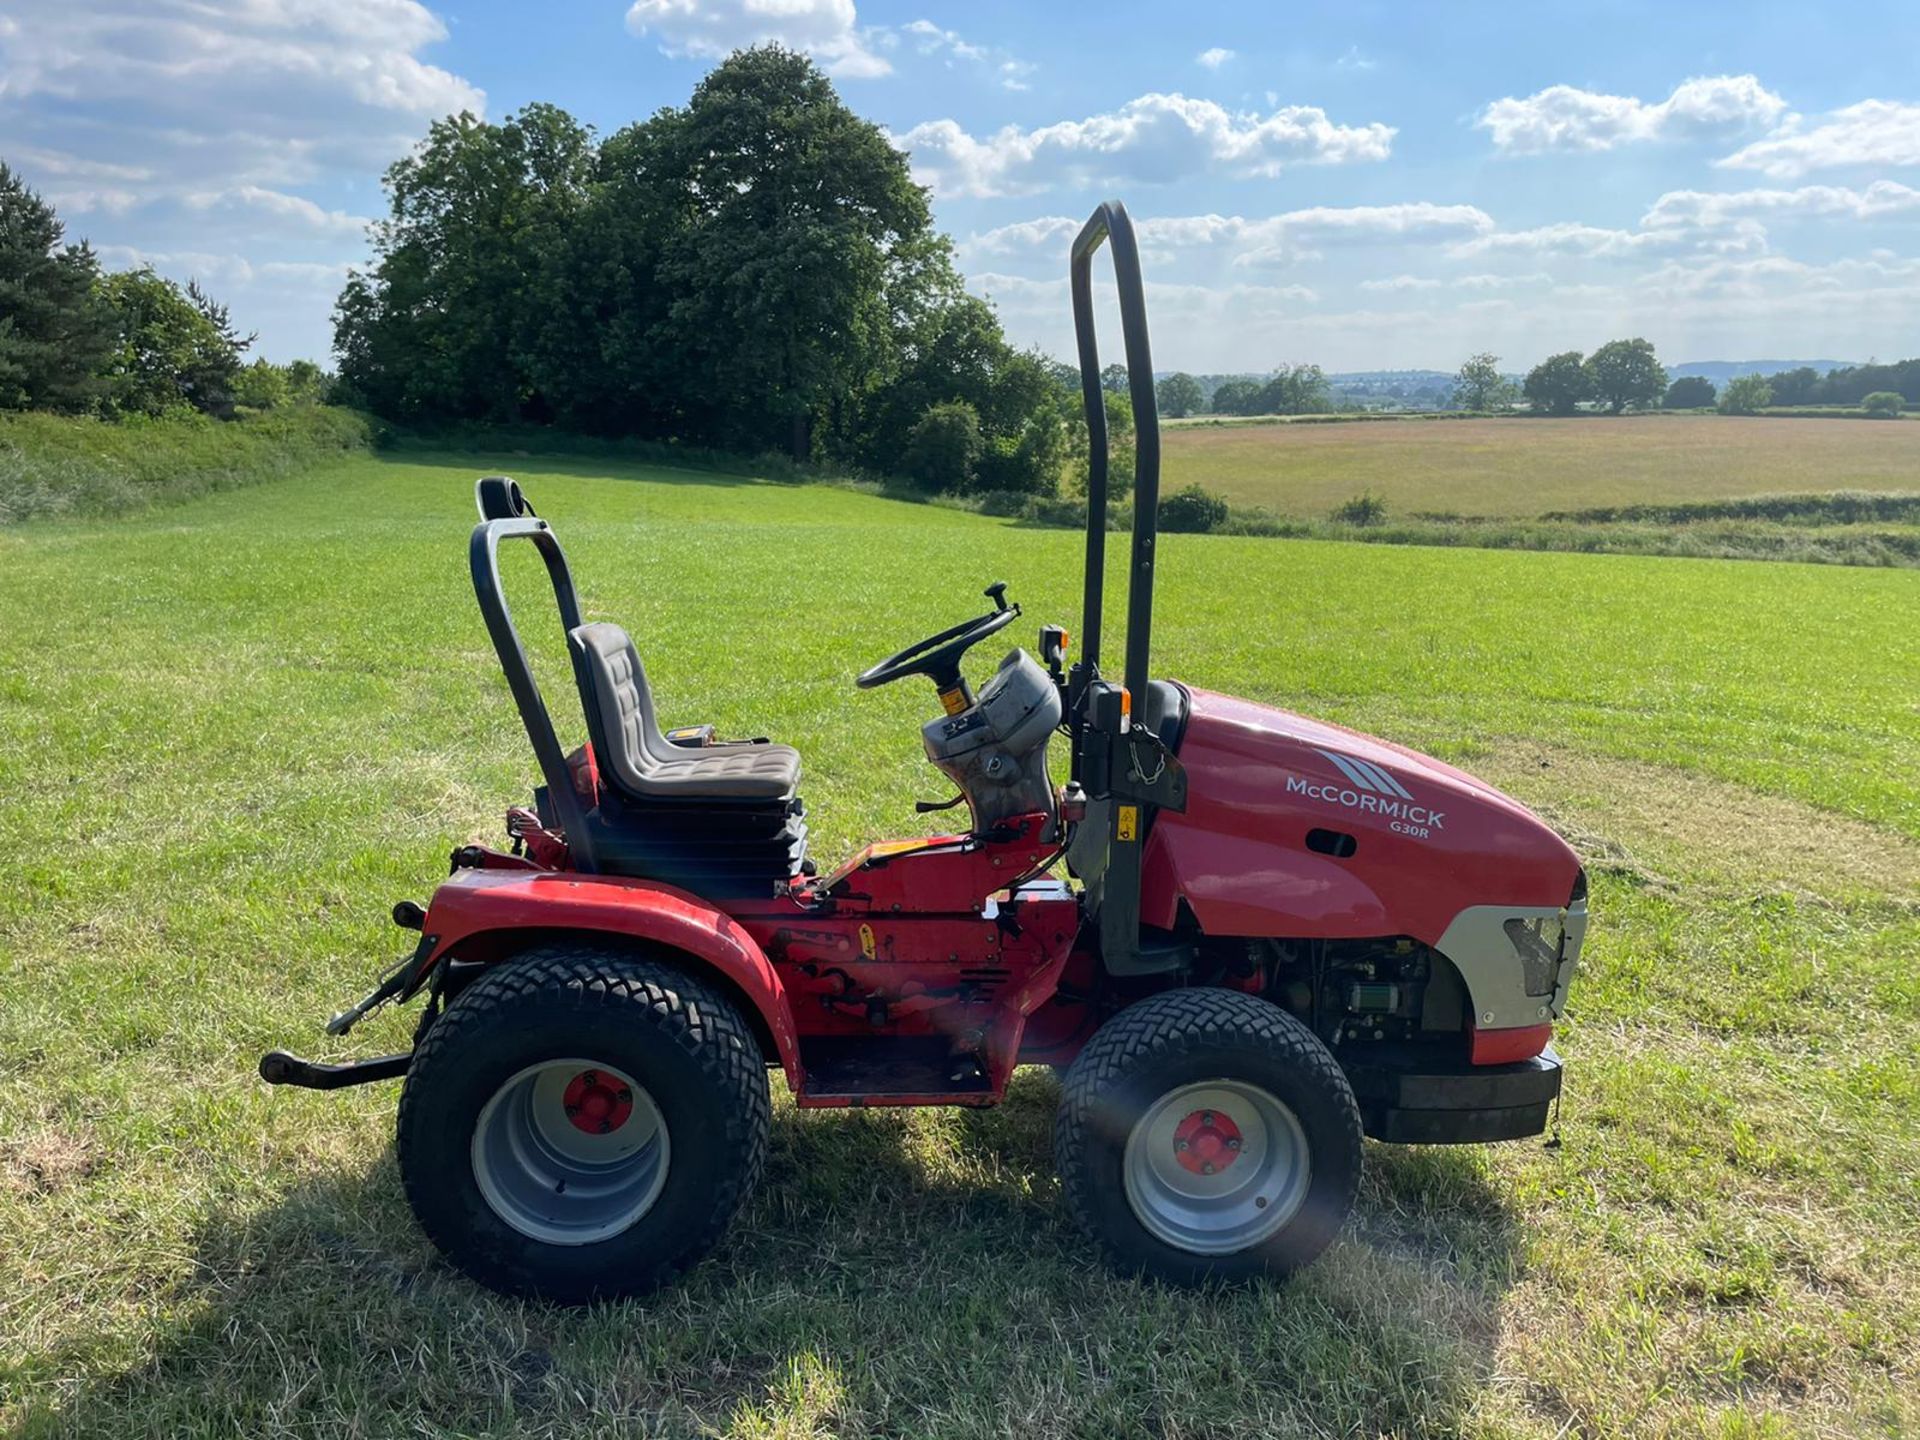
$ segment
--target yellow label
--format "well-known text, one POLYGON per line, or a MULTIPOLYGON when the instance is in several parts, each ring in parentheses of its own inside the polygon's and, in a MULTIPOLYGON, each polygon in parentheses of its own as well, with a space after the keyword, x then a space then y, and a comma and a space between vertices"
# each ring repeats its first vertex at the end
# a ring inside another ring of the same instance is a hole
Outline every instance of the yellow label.
POLYGON ((1116 838, 1124 842, 1136 841, 1138 824, 1138 807, 1134 805, 1122 805, 1117 807, 1116 838))
POLYGON ((956 687, 939 693, 946 714, 950 716, 959 714, 967 708, 967 702, 963 689, 956 687))
POLYGON ((871 926, 863 923, 859 929, 859 936, 861 952, 865 958, 870 960, 875 958, 876 950, 875 936, 871 926))

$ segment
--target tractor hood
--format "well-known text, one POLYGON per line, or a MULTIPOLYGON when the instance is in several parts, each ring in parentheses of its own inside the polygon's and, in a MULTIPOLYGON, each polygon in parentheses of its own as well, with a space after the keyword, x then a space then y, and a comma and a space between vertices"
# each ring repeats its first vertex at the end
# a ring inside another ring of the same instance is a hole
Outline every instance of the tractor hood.
POLYGON ((1581 877, 1578 857, 1556 833, 1521 804, 1457 768, 1392 743, 1280 709, 1191 688, 1191 711, 1178 752, 1188 776, 1188 809, 1158 816, 1148 839, 1143 886, 1143 921, 1171 929, 1182 901, 1210 935, 1339 938, 1406 936, 1437 947, 1455 919, 1472 906, 1554 910, 1570 905, 1581 877))

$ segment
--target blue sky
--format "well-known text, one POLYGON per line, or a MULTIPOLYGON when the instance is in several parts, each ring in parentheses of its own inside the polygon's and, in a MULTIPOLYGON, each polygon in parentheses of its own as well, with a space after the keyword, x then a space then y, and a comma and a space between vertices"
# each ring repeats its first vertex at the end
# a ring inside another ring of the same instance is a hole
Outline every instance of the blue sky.
POLYGON ((685 99, 701 74, 731 46, 775 38, 815 54, 848 102, 907 148, 973 289, 994 299, 1013 338, 1069 353, 1064 251, 1073 223, 1109 194, 1125 198, 1142 230, 1159 367, 1254 371, 1305 360, 1337 369, 1456 366, 1469 351, 1493 349, 1511 369, 1621 335, 1646 334, 1666 358, 1893 358, 1920 350, 1920 103, 1907 6, 1858 4, 1832 24, 1801 5, 1125 4, 1086 6, 905 0, 617 0, 423 5, 411 0, 10 0, 0 12, 0 150, 115 267, 143 263, 209 284, 275 359, 326 353, 330 306, 346 267, 365 258, 363 220, 382 211, 378 174, 440 115, 464 106, 495 119, 531 99, 557 102, 605 132, 685 99))

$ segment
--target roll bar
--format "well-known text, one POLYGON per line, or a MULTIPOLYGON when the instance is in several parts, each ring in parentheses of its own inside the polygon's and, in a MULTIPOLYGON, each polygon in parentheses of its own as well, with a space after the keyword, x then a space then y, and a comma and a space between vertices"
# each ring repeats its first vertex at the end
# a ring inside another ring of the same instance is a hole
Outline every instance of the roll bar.
POLYGON ((1179 963, 1178 951, 1143 949, 1140 921, 1144 842, 1155 812, 1186 808, 1186 771, 1154 731, 1141 722, 1149 692, 1160 457, 1157 409, 1139 252, 1132 223, 1122 203, 1108 200, 1095 210, 1072 244, 1070 262, 1071 294, 1089 446, 1088 503, 1081 655, 1068 677, 1068 727, 1072 745, 1071 776, 1101 808, 1091 811, 1069 854, 1097 917, 1103 966, 1117 976, 1160 972, 1179 963), (1121 316, 1123 345, 1136 429, 1135 489, 1128 594, 1124 686, 1115 686, 1100 674, 1109 484, 1109 444, 1093 304, 1093 257, 1104 243, 1111 249, 1121 316))
POLYGON ((499 549, 504 541, 524 539, 532 543, 545 564, 566 634, 582 624, 578 597, 563 550, 547 521, 537 518, 516 483, 504 477, 486 477, 476 484, 476 502, 483 518, 470 535, 470 569, 478 603, 545 782, 547 800, 567 838, 573 869, 597 874, 584 808, 574 788, 566 757, 517 632, 504 594, 499 565, 499 549))
POLYGON ((1080 231, 1071 248, 1071 293, 1085 413, 1089 434, 1088 508, 1081 658, 1086 679, 1097 673, 1100 652, 1108 494, 1108 437, 1092 296, 1092 260, 1103 243, 1109 244, 1113 259, 1136 434, 1135 491, 1129 586, 1124 684, 1135 704, 1143 702, 1149 674, 1160 459, 1157 407, 1139 255, 1133 225, 1123 203, 1113 200, 1100 204, 1080 231))

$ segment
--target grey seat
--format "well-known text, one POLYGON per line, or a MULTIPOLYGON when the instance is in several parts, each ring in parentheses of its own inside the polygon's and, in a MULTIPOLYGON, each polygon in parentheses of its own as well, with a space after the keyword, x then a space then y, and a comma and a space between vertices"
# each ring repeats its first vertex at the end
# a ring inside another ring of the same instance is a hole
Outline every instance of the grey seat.
POLYGON ((799 752, 786 745, 744 742, 685 748, 668 741, 658 726, 646 674, 631 639, 622 628, 605 622, 582 625, 570 632, 569 640, 591 738, 602 773, 625 796, 640 801, 785 801, 794 797, 801 769, 799 752))

